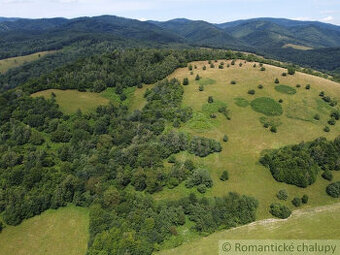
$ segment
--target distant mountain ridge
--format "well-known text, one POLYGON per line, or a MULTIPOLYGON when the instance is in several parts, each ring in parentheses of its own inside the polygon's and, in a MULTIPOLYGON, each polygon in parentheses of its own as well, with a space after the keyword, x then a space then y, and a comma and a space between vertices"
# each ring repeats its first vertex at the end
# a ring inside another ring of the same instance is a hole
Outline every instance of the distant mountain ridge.
POLYGON ((282 60, 289 61, 324 70, 332 70, 340 68, 340 63, 326 64, 330 56, 324 54, 329 54, 335 59, 339 56, 340 40, 340 26, 314 21, 301 21, 277 18, 259 18, 233 21, 219 24, 215 24, 200 20, 191 20, 182 18, 165 21, 143 21, 115 16, 106 15, 94 17, 82 17, 70 19, 62 18, 40 19, 0 18, 0 59, 15 56, 28 54, 44 50, 54 50, 73 45, 86 45, 100 43, 107 43, 122 47, 185 47, 206 47, 247 51, 282 60), (325 58, 318 64, 317 60, 320 56, 325 58))

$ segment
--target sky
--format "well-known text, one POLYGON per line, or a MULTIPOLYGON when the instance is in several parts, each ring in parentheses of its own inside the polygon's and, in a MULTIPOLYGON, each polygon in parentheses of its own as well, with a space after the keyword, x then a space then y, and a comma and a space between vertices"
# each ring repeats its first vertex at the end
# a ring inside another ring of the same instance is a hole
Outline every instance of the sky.
POLYGON ((315 20, 340 25, 340 0, 0 0, 0 16, 5 17, 40 18, 63 17, 70 18, 83 16, 114 15, 142 20, 158 20, 162 21, 177 18, 186 18, 196 20, 203 20, 215 23, 219 23, 241 19, 245 19, 259 17, 276 17, 300 20, 315 20))

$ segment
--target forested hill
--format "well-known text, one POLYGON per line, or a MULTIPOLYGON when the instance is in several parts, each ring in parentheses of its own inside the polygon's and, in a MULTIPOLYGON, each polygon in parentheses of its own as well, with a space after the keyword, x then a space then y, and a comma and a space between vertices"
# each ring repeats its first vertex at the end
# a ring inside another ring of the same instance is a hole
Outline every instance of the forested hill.
POLYGON ((173 48, 206 47, 247 51, 268 57, 328 72, 336 77, 340 71, 340 26, 317 22, 306 22, 281 19, 264 18, 238 21, 219 24, 214 24, 203 21, 194 21, 186 19, 177 19, 164 22, 152 21, 142 21, 106 15, 108 16, 84 17, 72 19, 59 18, 45 19, 0 18, 0 59, 24 55, 49 50, 58 50, 55 54, 44 57, 32 63, 27 63, 20 67, 11 69, 6 74, 0 74, 0 86, 8 88, 14 87, 30 79, 52 71, 56 68, 81 58, 112 51, 113 49, 132 48, 173 48))

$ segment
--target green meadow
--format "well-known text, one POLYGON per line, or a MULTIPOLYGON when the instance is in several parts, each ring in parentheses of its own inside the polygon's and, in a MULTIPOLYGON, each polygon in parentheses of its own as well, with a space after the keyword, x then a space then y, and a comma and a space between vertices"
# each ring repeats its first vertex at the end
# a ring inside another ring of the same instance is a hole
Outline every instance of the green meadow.
POLYGON ((0 60, 0 73, 4 73, 8 71, 11 68, 17 67, 26 63, 37 60, 41 57, 45 56, 45 55, 54 53, 56 51, 45 51, 41 52, 35 53, 28 55, 22 56, 4 59, 0 60))
MULTIPOLYGON (((182 160, 190 158, 198 165, 209 169, 214 182, 213 186, 205 195, 210 197, 227 195, 230 191, 255 197, 259 202, 257 221, 274 217, 269 212, 269 207, 272 202, 280 202, 276 197, 277 192, 281 189, 287 190, 289 196, 287 201, 280 201, 293 210, 297 209, 291 204, 293 197, 307 194, 310 199, 307 205, 302 205, 302 209, 333 204, 337 201, 326 194, 325 189, 329 182, 323 179, 320 173, 316 182, 307 188, 301 188, 283 183, 276 182, 268 169, 259 164, 259 159, 263 151, 314 139, 323 136, 329 139, 333 139, 340 134, 340 128, 339 124, 330 127, 331 131, 327 133, 323 131, 329 117, 332 108, 318 96, 321 90, 328 95, 339 100, 340 90, 340 84, 318 77, 297 72, 295 75, 283 77, 280 75, 287 70, 265 64, 266 71, 260 71, 259 64, 255 69, 252 63, 243 63, 242 68, 237 60, 235 65, 226 66, 229 62, 225 61, 224 69, 210 68, 207 61, 191 63, 197 66, 192 75, 187 68, 182 68, 175 71, 169 78, 177 78, 182 81, 184 77, 189 77, 189 85, 184 86, 184 94, 183 105, 193 107, 193 118, 178 129, 193 135, 198 135, 216 139, 221 142, 223 149, 221 153, 216 153, 204 158, 199 158, 184 152, 176 155, 177 159, 182 160), (296 88, 296 94, 277 91, 274 81, 277 76, 288 87, 296 88), (215 81, 205 88, 203 92, 198 90, 200 82, 195 80, 196 73, 203 79, 211 79, 215 81), (230 120, 216 110, 221 106, 226 106, 230 111, 230 120), (228 170, 229 174, 229 180, 223 183, 219 178, 224 170, 228 170), (264 123, 277 126, 277 133, 271 132, 269 128, 264 128, 264 123), (207 103, 209 95, 213 97, 214 101, 211 105, 207 103), (225 134, 230 138, 226 144, 222 140, 225 134), (320 121, 312 119, 315 114, 320 114, 320 121), (251 95, 247 93, 251 89, 255 90, 255 94, 251 95), (311 88, 305 90, 305 84, 310 84, 311 88), (210 118, 211 113, 215 114, 217 118, 210 118), (237 81, 233 86, 229 83, 233 80, 237 81), (262 89, 258 88, 259 83, 263 85, 262 89), (203 66, 207 66, 207 70, 203 70, 203 66), (295 86, 301 84, 299 88, 295 86)), ((196 192, 198 196, 203 196, 193 189, 191 190, 180 184, 177 188, 170 189, 166 188, 162 191, 153 195, 157 199, 176 199, 184 196, 192 192, 196 192)), ((196 239, 203 240, 190 232, 190 226, 183 225, 179 237, 165 246, 173 246, 196 239)), ((333 171, 334 181, 340 180, 340 172, 333 171)), ((322 234, 316 231, 315 238, 321 238, 322 234)), ((282 232, 282 238, 290 237, 282 232)))
POLYGON ((17 226, 7 226, 0 234, 0 255, 10 255, 12 254, 19 255, 85 255, 87 248, 87 244, 89 237, 89 233, 88 229, 89 225, 89 220, 88 209, 77 207, 71 205, 66 207, 55 210, 49 210, 38 216, 26 220, 17 226))

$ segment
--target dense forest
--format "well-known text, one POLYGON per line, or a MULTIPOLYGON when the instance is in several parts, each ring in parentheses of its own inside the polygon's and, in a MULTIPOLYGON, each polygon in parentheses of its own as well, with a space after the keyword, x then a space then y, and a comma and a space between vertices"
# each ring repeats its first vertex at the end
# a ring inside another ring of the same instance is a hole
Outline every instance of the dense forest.
POLYGON ((186 189, 196 189, 200 193, 204 193, 214 185, 208 171, 189 160, 179 161, 172 157, 177 152, 184 151, 202 157, 222 151, 222 145, 215 140, 166 129, 167 124, 178 127, 192 118, 192 108, 181 106, 184 90, 179 80, 162 80, 176 68, 186 65, 189 60, 234 57, 230 52, 205 50, 174 51, 170 50, 128 50, 114 52, 100 56, 94 56, 74 62, 53 72, 31 80, 15 89, 10 89, 0 95, 0 213, 4 222, 9 225, 17 225, 23 220, 39 214, 47 209, 65 206, 69 203, 90 208, 90 229, 89 254, 101 254, 105 251, 109 254, 148 254, 158 249, 164 241, 177 234, 176 228, 188 221, 194 222, 194 231, 201 233, 212 233, 218 229, 227 228, 254 221, 258 202, 253 198, 232 193, 225 197, 217 197, 212 199, 198 198, 193 194, 188 197, 173 201, 154 201, 149 194, 161 191, 164 187, 173 188, 184 182, 186 189), (142 87, 144 83, 157 83, 152 89, 148 89, 145 94, 146 104, 143 109, 131 112, 123 105, 116 106, 110 105, 98 107, 95 112, 85 114, 80 111, 71 115, 63 114, 56 103, 55 97, 52 93, 49 99, 31 97, 29 93, 50 88, 89 90, 99 92, 110 86, 122 96, 124 88, 128 86, 142 87), (166 162, 172 166, 165 167, 166 162))
POLYGON ((263 165, 269 168, 273 176, 277 181, 295 185, 301 187, 306 187, 314 183, 316 180, 318 173, 323 172, 322 176, 326 179, 331 179, 331 171, 340 171, 340 135, 333 141, 328 141, 324 138, 319 138, 311 142, 298 144, 299 145, 287 146, 273 151, 264 155, 260 160, 263 165))

